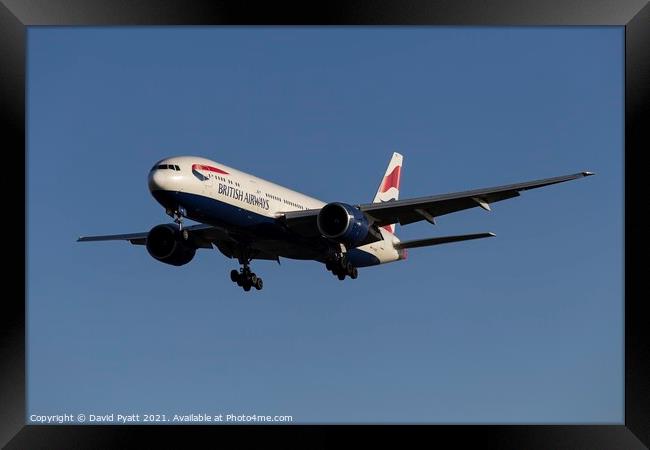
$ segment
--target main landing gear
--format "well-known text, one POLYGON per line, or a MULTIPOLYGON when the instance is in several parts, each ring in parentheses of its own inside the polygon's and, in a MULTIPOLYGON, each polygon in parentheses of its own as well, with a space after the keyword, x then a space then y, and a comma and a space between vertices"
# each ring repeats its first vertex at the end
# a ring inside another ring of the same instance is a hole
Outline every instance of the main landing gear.
POLYGON ((338 255, 335 258, 326 262, 326 268, 330 271, 342 281, 348 276, 352 279, 356 279, 358 276, 358 269, 350 264, 345 257, 346 256, 338 255))
POLYGON ((230 274, 231 280, 244 289, 244 291, 250 291, 251 287, 255 287, 257 290, 261 290, 263 287, 263 280, 250 270, 248 263, 244 263, 242 267, 239 271, 233 269, 230 274))

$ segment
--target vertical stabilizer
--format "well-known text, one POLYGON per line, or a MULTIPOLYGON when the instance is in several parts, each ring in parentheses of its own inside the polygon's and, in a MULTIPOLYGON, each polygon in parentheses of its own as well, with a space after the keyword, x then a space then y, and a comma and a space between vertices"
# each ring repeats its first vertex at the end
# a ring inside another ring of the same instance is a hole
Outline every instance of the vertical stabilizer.
MULTIPOLYGON (((403 156, 396 152, 393 154, 373 201, 373 203, 387 202, 393 200, 398 200, 399 196, 399 192, 402 166, 403 156)), ((384 227, 388 232, 395 233, 395 223, 384 227)))

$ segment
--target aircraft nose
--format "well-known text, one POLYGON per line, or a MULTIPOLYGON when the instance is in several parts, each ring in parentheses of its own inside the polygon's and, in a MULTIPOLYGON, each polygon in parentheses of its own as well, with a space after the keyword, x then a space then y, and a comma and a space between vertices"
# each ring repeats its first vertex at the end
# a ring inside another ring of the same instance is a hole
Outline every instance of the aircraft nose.
POLYGON ((148 185, 150 191, 161 190, 165 190, 167 182, 166 177, 167 174, 163 173, 163 171, 159 169, 155 169, 150 172, 148 179, 148 185))
POLYGON ((162 190, 165 191, 178 191, 182 190, 180 185, 181 183, 182 175, 177 171, 169 169, 162 169, 158 168, 151 171, 148 178, 148 184, 150 192, 162 190))

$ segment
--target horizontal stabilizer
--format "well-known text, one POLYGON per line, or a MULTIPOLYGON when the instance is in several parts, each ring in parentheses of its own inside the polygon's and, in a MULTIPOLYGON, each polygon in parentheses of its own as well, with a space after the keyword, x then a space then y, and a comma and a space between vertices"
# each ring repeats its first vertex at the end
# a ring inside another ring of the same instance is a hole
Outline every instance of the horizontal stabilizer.
POLYGON ((404 249, 422 247, 469 240, 491 237, 495 237, 495 233, 487 232, 486 233, 468 234, 464 235, 448 236, 401 242, 394 245, 397 250, 404 249))

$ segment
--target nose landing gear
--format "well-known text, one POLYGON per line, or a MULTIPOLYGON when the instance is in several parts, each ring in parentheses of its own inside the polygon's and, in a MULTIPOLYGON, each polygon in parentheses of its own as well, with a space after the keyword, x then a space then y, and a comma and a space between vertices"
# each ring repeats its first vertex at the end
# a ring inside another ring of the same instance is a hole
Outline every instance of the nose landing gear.
POLYGON ((179 231, 183 231, 183 223, 182 225, 183 218, 186 214, 186 211, 184 207, 180 206, 179 206, 177 210, 167 209, 166 211, 167 215, 171 216, 174 220, 174 221, 178 226, 179 231))

